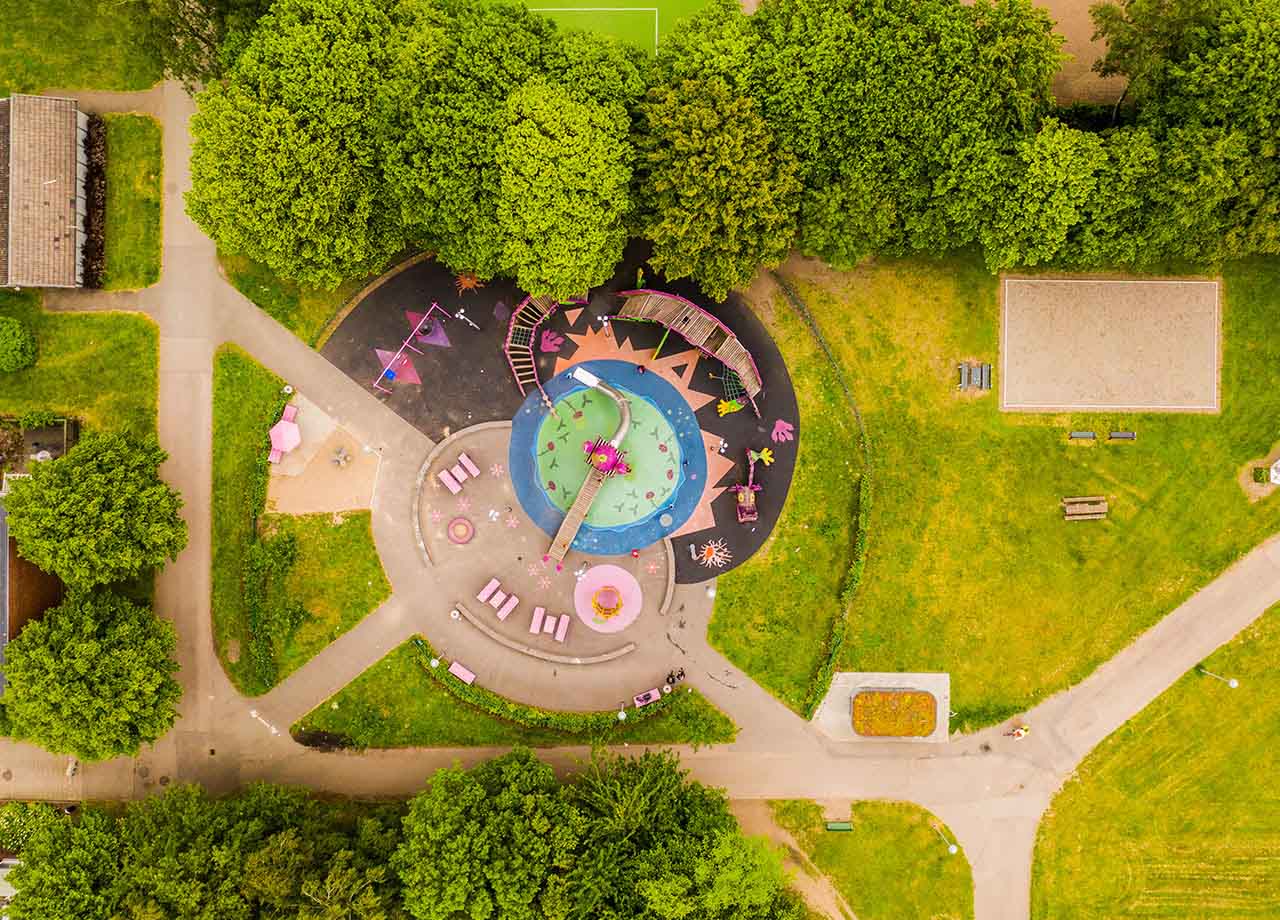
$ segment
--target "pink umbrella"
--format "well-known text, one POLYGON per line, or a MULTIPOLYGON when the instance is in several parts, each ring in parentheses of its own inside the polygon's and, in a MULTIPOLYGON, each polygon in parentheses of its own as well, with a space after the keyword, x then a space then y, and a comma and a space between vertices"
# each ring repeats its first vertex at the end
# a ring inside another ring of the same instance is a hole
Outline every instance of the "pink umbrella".
POLYGON ((278 450, 284 453, 291 451, 301 443, 301 432, 296 422, 282 419, 270 429, 270 439, 273 450, 278 450))

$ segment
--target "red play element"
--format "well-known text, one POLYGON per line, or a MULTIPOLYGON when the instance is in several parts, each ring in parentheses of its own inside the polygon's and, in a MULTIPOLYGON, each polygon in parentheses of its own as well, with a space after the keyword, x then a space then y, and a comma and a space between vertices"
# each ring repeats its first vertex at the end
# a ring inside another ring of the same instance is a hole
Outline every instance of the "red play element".
POLYGON ((459 296, 468 291, 474 291, 484 287, 485 283, 473 272, 461 272, 455 276, 455 286, 459 296))

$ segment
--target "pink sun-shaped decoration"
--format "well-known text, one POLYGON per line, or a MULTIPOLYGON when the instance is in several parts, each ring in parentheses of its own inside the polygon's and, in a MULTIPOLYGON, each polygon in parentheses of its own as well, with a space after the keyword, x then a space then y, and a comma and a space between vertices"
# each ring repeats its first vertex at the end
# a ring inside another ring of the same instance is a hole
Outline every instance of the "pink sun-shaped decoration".
POLYGON ((502 477, 506 471, 502 464, 495 463, 490 468, 490 475, 496 478, 502 477))
POLYGON ((518 519, 513 515, 506 518, 506 526, 510 529, 514 529, 518 527, 519 523, 518 519))

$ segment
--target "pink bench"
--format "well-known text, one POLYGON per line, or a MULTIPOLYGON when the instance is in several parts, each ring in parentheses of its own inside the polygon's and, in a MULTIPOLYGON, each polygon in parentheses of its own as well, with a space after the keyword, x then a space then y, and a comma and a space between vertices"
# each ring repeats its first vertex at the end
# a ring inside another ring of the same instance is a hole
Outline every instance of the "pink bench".
POLYGON ((556 629, 557 621, 557 617, 553 615, 545 618, 543 624, 543 633, 547 635, 552 635, 556 629))
POLYGON ((480 471, 464 451, 458 458, 458 463, 474 478, 479 477, 480 471))
POLYGON ((467 471, 459 464, 455 464, 449 471, 452 477, 459 483, 465 482, 468 478, 467 471))
POLYGON ((568 628, 570 624, 570 615, 561 615, 559 624, 554 635, 555 641, 563 643, 567 634, 568 628))
POLYGON ((530 629, 530 634, 538 634, 541 630, 545 614, 545 609, 539 606, 534 608, 530 629))
POLYGON ((282 420, 287 421, 294 421, 297 415, 298 409, 296 405, 290 404, 285 406, 282 415, 282 420))
POLYGON ((456 495, 461 492, 461 487, 451 474, 446 470, 440 470, 437 475, 439 481, 445 485, 452 494, 456 495))
POLYGON ((488 602, 495 610, 499 609, 509 596, 506 593, 500 590, 496 590, 492 595, 488 602))
POLYGON ((661 697, 661 692, 657 687, 634 697, 634 701, 637 708, 646 705, 655 701, 661 697))
POLYGON ((269 463, 278 464, 283 454, 281 450, 277 449, 272 449, 269 453, 268 459, 269 463))
POLYGON ((497 618, 504 621, 519 603, 519 598, 513 594, 507 597, 506 603, 497 611, 497 618))
POLYGON ((482 602, 487 602, 489 598, 498 588, 501 582, 496 578, 491 578, 485 586, 476 596, 477 601, 482 602))
POLYGON ((450 664, 448 671, 450 673, 463 682, 469 685, 473 683, 475 679, 475 674, 459 662, 455 661, 450 664))

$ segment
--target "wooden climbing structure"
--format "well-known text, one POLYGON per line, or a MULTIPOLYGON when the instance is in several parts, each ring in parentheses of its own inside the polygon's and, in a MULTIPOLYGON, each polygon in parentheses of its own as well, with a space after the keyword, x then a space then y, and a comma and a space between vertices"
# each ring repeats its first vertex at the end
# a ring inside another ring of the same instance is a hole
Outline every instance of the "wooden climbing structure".
MULTIPOLYGON (((556 309, 562 302, 548 295, 527 296, 511 315, 503 348, 522 396, 527 395, 530 388, 536 387, 542 398, 544 405, 551 409, 551 404, 538 376, 535 359, 535 349, 539 327, 556 309)), ((571 299, 564 303, 585 304, 585 299, 571 299)))
POLYGON ((738 379, 756 415, 760 415, 755 399, 763 389, 763 382, 758 368, 750 354, 730 329, 714 316, 688 299, 669 293, 646 289, 619 292, 624 304, 612 318, 657 323, 679 334, 694 347, 723 363, 738 379))

